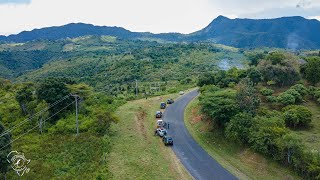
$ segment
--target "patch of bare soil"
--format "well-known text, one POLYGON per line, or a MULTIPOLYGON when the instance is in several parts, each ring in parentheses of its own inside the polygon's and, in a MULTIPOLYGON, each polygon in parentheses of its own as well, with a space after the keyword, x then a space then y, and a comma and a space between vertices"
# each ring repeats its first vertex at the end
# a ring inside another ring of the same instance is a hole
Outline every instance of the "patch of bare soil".
POLYGON ((140 107, 139 111, 136 113, 135 118, 135 124, 137 132, 141 134, 142 135, 144 139, 149 141, 147 134, 147 131, 144 123, 145 123, 147 115, 147 113, 140 107))

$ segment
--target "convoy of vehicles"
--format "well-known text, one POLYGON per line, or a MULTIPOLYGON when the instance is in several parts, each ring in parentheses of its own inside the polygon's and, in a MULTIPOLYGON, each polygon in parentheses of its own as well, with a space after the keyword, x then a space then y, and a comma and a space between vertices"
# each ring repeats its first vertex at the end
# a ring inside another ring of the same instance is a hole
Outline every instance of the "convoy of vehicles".
MULTIPOLYGON (((161 119, 157 119, 156 124, 155 136, 156 135, 162 137, 162 139, 163 143, 167 146, 168 145, 173 145, 173 138, 171 136, 167 136, 167 127, 169 130, 169 124, 164 121, 161 119)), ((173 104, 174 102, 174 100, 170 98, 166 100, 168 101, 166 102, 161 102, 160 105, 160 109, 165 109, 168 103, 169 104, 173 104)), ((161 118, 163 117, 163 113, 160 111, 156 111, 156 118, 161 118)))
MULTIPOLYGON (((173 139, 172 137, 167 135, 167 127, 169 130, 169 123, 167 123, 161 119, 157 119, 156 124, 156 125, 155 135, 162 137, 162 139, 163 143, 167 146, 168 145, 173 145, 173 139)), ((169 104, 173 104, 174 102, 174 100, 170 98, 169 98, 165 104, 165 102, 161 102, 160 105, 160 109, 165 109, 168 103, 169 104)), ((156 111, 156 118, 161 118, 163 117, 163 113, 160 111, 156 111)), ((179 95, 184 95, 184 92, 180 90, 179 95)))

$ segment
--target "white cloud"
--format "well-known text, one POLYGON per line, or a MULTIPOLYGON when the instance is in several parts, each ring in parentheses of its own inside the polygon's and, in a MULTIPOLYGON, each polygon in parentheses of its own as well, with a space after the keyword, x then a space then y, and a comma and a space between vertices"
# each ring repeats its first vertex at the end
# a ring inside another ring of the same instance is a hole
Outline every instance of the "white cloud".
POLYGON ((162 32, 176 32, 189 33, 201 29, 210 23, 213 19, 219 15, 223 15, 232 18, 240 17, 253 18, 267 17, 289 16, 292 14, 301 15, 307 17, 316 17, 320 16, 319 10, 320 2, 316 0, 313 0, 309 7, 297 9, 296 6, 299 2, 298 0, 272 0, 257 2, 257 0, 223 0, 144 0, 80 0, 33 0, 28 4, 0 4, 0 18, 1 32, 13 33, 17 33, 23 30, 30 30, 43 27, 57 25, 61 25, 73 22, 78 22, 91 23, 96 25, 119 26, 134 31, 148 31, 157 33, 162 32))

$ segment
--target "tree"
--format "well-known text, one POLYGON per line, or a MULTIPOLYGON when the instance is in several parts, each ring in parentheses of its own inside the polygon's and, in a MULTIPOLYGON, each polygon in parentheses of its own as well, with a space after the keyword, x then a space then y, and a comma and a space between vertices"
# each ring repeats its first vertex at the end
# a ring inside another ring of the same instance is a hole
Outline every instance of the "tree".
POLYGON ((272 52, 274 53, 270 53, 267 57, 267 60, 271 61, 273 65, 279 64, 283 63, 283 62, 286 58, 286 57, 283 53, 279 52, 272 52))
POLYGON ((300 79, 300 75, 298 71, 294 66, 296 62, 292 60, 286 58, 283 54, 279 53, 273 53, 267 57, 267 60, 261 60, 257 67, 260 72, 261 72, 263 80, 266 82, 271 82, 271 81, 275 83, 279 86, 290 85, 300 79))
POLYGON ((259 62, 261 60, 265 58, 265 54, 263 53, 249 53, 245 55, 247 56, 250 63, 248 64, 251 66, 256 66, 259 62))
POLYGON ((118 117, 114 115, 114 114, 110 112, 105 110, 101 110, 99 109, 96 113, 96 121, 94 129, 96 130, 94 131, 100 135, 105 135, 108 131, 111 124, 112 123, 117 123, 119 121, 118 117))
POLYGON ((249 133, 251 128, 253 124, 253 119, 252 114, 244 113, 240 113, 231 118, 230 122, 227 123, 226 129, 225 133, 228 138, 233 140, 238 141, 244 144, 247 144, 249 140, 249 133))
POLYGON ((203 94, 200 98, 201 109, 204 114, 208 117, 213 120, 214 124, 221 127, 224 127, 225 125, 231 118, 232 117, 239 112, 239 107, 235 99, 235 95, 234 91, 229 90, 225 90, 223 91, 207 92, 203 94))
MULTIPOLYGON (((70 94, 70 90, 67 88, 66 84, 71 82, 65 79, 57 78, 49 78, 47 79, 46 79, 41 83, 37 89, 37 95, 39 100, 43 100, 49 104, 52 104, 66 96, 70 94)), ((52 115, 56 113, 61 109, 71 103, 73 97, 70 97, 60 102, 54 106, 50 109, 50 115, 52 115)), ((60 117, 58 115, 51 118, 54 122, 56 120, 60 117)), ((58 114, 63 114, 62 112, 58 114)))
POLYGON ((309 57, 311 58, 307 58, 307 64, 305 66, 305 76, 308 81, 314 85, 316 85, 320 80, 320 57, 309 57))
POLYGON ((28 103, 29 103, 34 100, 33 93, 34 89, 31 87, 34 85, 30 84, 25 84, 17 91, 16 96, 16 100, 17 100, 24 115, 26 115, 30 109, 27 107, 28 103))
POLYGON ((66 85, 69 90, 72 94, 75 94, 80 96, 80 98, 85 99, 89 97, 92 93, 93 92, 93 88, 88 85, 84 83, 79 83, 81 84, 73 84, 69 85, 69 84, 66 85))
POLYGON ((249 142, 252 148, 257 151, 263 154, 272 156, 273 157, 277 156, 277 147, 276 140, 281 137, 287 133, 287 129, 285 128, 284 121, 279 117, 264 117, 257 116, 254 120, 254 124, 250 132, 249 138, 249 142))
POLYGON ((284 109, 284 113, 283 115, 285 120, 286 126, 293 128, 302 127, 308 126, 311 122, 312 120, 312 114, 310 110, 306 107, 299 105, 293 105, 285 108, 284 109))
POLYGON ((289 134, 285 134, 285 135, 281 137, 276 140, 277 147, 279 148, 279 152, 280 154, 278 158, 279 158, 279 160, 285 159, 288 164, 292 164, 292 161, 293 157, 300 157, 298 156, 302 154, 303 147, 304 147, 301 141, 301 139, 299 139, 297 135, 290 133, 289 134))
POLYGON ((247 76, 255 85, 259 83, 262 79, 262 75, 259 70, 258 70, 255 68, 251 68, 248 70, 248 74, 247 76))
POLYGON ((215 75, 212 73, 207 73, 200 75, 197 85, 201 87, 205 85, 207 85, 214 84, 215 82, 215 75))
MULTIPOLYGON (((0 171, 3 174, 4 178, 5 179, 6 179, 6 175, 8 170, 8 168, 10 165, 7 160, 7 155, 10 153, 11 149, 11 143, 10 145, 11 139, 11 135, 9 134, 5 134, 4 136, 0 137, 0 171)), ((1 122, 1 116, 0 119, 0 134, 4 133, 5 131, 5 129, 1 122)))
POLYGON ((238 105, 243 112, 254 114, 260 103, 260 100, 256 93, 253 83, 248 78, 244 78, 246 79, 241 80, 237 87, 237 91, 236 98, 238 105))

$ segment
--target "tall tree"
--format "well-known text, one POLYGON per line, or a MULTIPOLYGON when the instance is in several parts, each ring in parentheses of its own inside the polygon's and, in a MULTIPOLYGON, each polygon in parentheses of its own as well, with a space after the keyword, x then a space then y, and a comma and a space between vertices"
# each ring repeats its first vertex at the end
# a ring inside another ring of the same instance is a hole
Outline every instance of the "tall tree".
POLYGON ((241 80, 237 87, 237 91, 236 98, 239 106, 242 111, 252 114, 255 114, 256 110, 258 107, 260 103, 260 100, 257 94, 256 95, 256 91, 252 81, 249 80, 251 79, 246 78, 242 80, 241 80))
POLYGON ((307 59, 307 64, 305 66, 305 75, 307 80, 314 85, 316 85, 320 80, 320 57, 311 57, 307 59))
POLYGON ((20 106, 23 113, 24 114, 26 115, 29 111, 30 109, 27 107, 30 102, 34 100, 33 94, 33 90, 34 91, 32 87, 33 85, 29 83, 27 84, 22 85, 22 87, 17 91, 16 95, 16 99, 18 102, 20 106))
MULTIPOLYGON (((37 95, 39 100, 43 100, 48 103, 52 104, 56 102, 69 94, 70 94, 70 90, 67 88, 66 84, 69 83, 74 83, 65 79, 57 78, 49 78, 40 84, 40 85, 37 89, 37 95)), ((72 100, 72 96, 60 102, 54 106, 50 109, 50 114, 52 115, 56 113, 61 109, 68 105, 72 100)), ((53 121, 58 119, 59 117, 58 115, 53 117, 53 121)), ((64 115, 61 111, 60 115, 64 115)))

